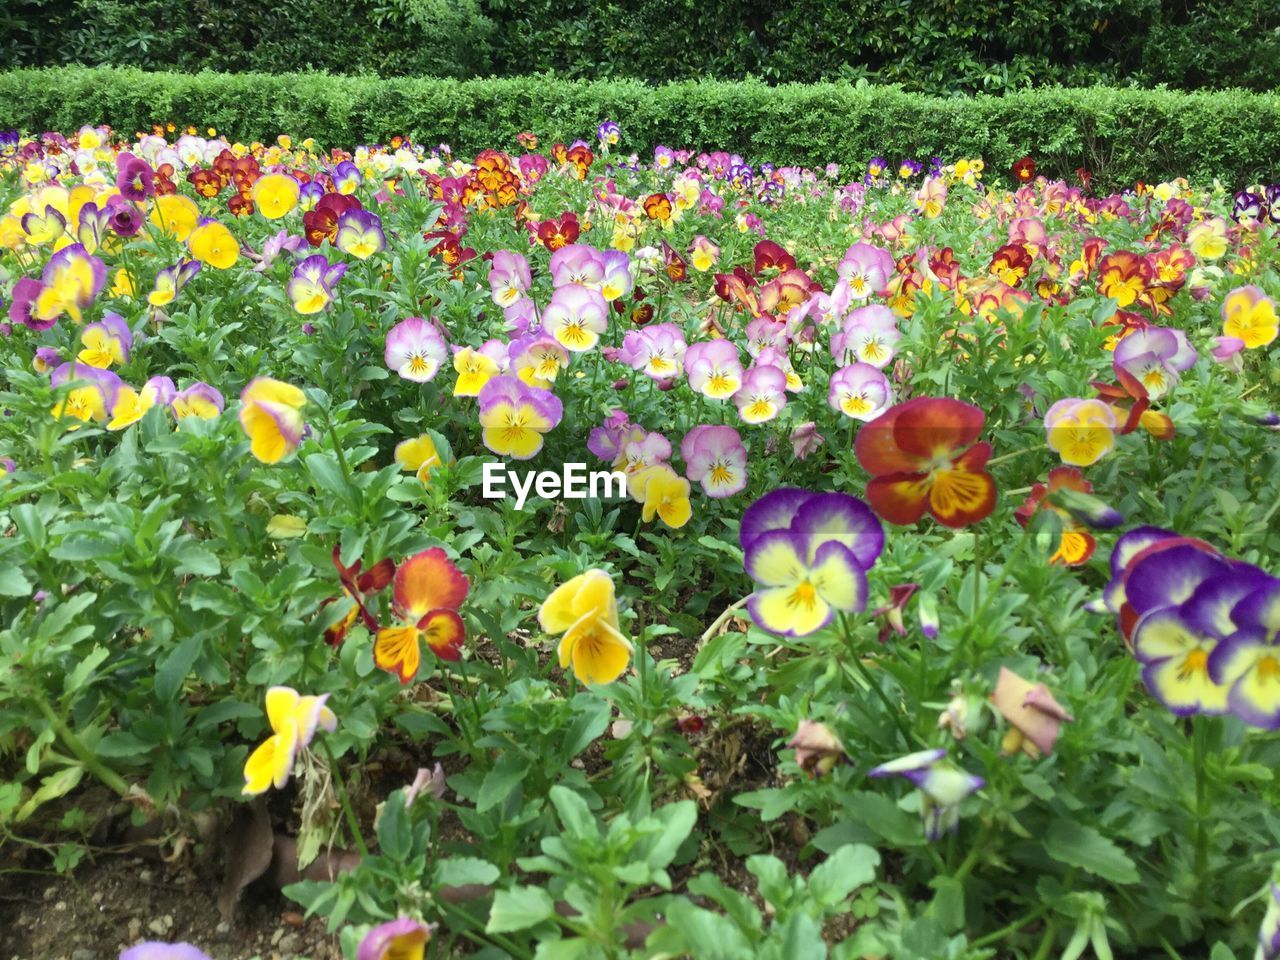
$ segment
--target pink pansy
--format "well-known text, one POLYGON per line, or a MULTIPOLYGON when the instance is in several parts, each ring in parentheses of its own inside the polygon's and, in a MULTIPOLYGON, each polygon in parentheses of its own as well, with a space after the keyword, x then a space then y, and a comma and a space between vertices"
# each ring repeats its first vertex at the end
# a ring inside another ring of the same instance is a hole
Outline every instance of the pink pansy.
POLYGON ((848 284, 851 298, 861 300, 882 292, 895 272, 894 259, 888 251, 870 244, 859 242, 848 248, 837 268, 838 277, 848 284))
POLYGON ((846 316, 842 330, 832 336, 831 346, 833 358, 841 364, 857 361, 883 369, 893 358, 897 342, 901 339, 896 316, 890 308, 880 305, 868 305, 854 310, 846 316))
POLYGON ((832 375, 829 386, 828 402, 831 407, 846 416, 864 422, 874 419, 892 403, 892 391, 887 377, 877 368, 869 364, 859 362, 841 368, 832 375))
POLYGON ((803 392, 804 384, 794 369, 789 356, 784 350, 777 347, 765 347, 759 351, 755 358, 755 366, 775 366, 783 371, 787 379, 787 391, 793 393, 803 392))
POLYGON ((787 340, 787 328, 785 323, 774 320, 768 317, 758 317, 750 322, 746 327, 747 339, 747 348, 752 357, 757 357, 762 349, 769 347, 785 347, 787 340))
POLYGON ((531 271, 527 260, 523 255, 505 250, 499 250, 494 253, 488 278, 494 303, 504 308, 510 308, 526 295, 532 283, 531 271))
POLYGON ((533 334, 514 341, 508 346, 509 369, 515 372, 522 381, 533 386, 548 388, 553 384, 561 369, 567 368, 569 361, 569 353, 560 343, 544 334, 533 334))
POLYGON ((1245 348, 1245 342, 1239 338, 1224 336, 1214 338, 1214 347, 1211 354, 1214 361, 1237 373, 1243 371, 1243 357, 1242 352, 1245 348))
POLYGON ((542 321, 543 329, 571 352, 584 352, 590 350, 598 343, 600 335, 607 329, 608 306, 598 290, 573 284, 558 287, 543 312, 542 321))
POLYGON ((519 299, 509 306, 504 308, 504 316, 507 326, 507 330, 515 336, 520 336, 539 331, 541 327, 534 301, 526 296, 519 299))
POLYGON ((666 323, 627 332, 619 359, 655 380, 666 380, 681 375, 687 347, 682 330, 674 323, 666 323))
POLYGON ((630 295, 634 287, 630 258, 626 252, 610 250, 600 254, 603 264, 603 271, 599 289, 602 297, 609 303, 630 295))
POLYGON ((741 389, 734 395, 734 402, 743 421, 750 424, 758 424, 774 419, 786 404, 787 374, 777 366, 753 366, 744 376, 741 389))
POLYGON ((448 348, 438 329, 429 321, 416 317, 410 317, 397 323, 387 334, 385 345, 384 357, 387 367, 397 372, 402 378, 416 382, 428 382, 433 379, 449 356, 448 348))
POLYGON ((1167 394, 1180 378, 1181 374, 1193 366, 1199 356, 1182 331, 1169 328, 1147 327, 1135 331, 1122 338, 1116 345, 1113 356, 1114 369, 1123 382, 1129 377, 1141 384, 1150 400, 1155 401, 1167 394))
POLYGON ((552 254, 550 261, 550 270, 554 286, 558 288, 570 285, 577 285, 596 290, 600 290, 605 274, 605 261, 600 252, 586 244, 572 244, 561 247, 552 254))
POLYGON ((742 383, 743 371, 737 346, 731 341, 718 339, 712 341, 696 343, 687 348, 685 356, 685 368, 688 374, 690 387, 708 398, 720 400, 729 398, 738 392, 742 383))
POLYGON ((729 426, 713 425, 699 425, 690 430, 681 443, 681 453, 686 465, 686 476, 692 481, 699 482, 707 495, 714 498, 730 496, 742 490, 747 484, 747 451, 737 430, 729 426))

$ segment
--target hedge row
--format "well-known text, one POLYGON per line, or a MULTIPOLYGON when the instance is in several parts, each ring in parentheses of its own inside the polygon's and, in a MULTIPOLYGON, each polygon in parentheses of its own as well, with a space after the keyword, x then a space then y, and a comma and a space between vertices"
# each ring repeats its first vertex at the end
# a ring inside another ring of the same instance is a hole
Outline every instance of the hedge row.
POLYGON ((1185 175, 1201 180, 1220 178, 1226 186, 1280 180, 1280 96, 1233 91, 1185 93, 1163 90, 1046 88, 1004 95, 945 98, 905 92, 899 88, 842 83, 770 86, 755 82, 699 81, 650 86, 636 81, 567 81, 544 77, 472 80, 342 77, 320 74, 151 74, 137 69, 67 67, 0 72, 0 125, 33 131, 74 129, 85 123, 107 123, 128 133, 168 121, 209 127, 240 140, 269 138, 283 131, 334 146, 380 142, 399 132, 424 143, 447 142, 464 153, 491 146, 515 150, 515 134, 531 129, 548 141, 591 137, 600 119, 615 118, 623 128, 622 149, 647 154, 655 144, 736 151, 756 162, 862 164, 878 153, 890 159, 983 156, 993 169, 1004 170, 1021 155, 1032 154, 1042 172, 1066 177, 1085 166, 1107 187, 1185 175))
POLYGON ((929 93, 994 92, 1046 84, 1172 85, 1183 90, 1224 86, 1273 91, 1280 52, 1280 6, 1273 0, 985 0, 975 3, 935 0, 795 0, 777 5, 746 0, 312 0, 4 0, 0 14, 0 61, 11 67, 69 64, 127 66, 166 70, 323 70, 345 74, 470 77, 551 72, 566 78, 640 78, 653 82, 706 77, 794 82, 861 78, 929 93))

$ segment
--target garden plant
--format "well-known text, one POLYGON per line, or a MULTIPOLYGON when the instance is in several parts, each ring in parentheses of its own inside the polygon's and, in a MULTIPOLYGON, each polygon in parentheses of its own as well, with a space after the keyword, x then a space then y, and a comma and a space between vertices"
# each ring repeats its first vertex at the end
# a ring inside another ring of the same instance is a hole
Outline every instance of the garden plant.
MULTIPOLYGON (((1128 957, 1221 960, 1280 957, 1280 465, 1280 344, 1277 340, 1279 186, 1180 178, 1101 186, 1090 169, 1046 177, 1033 152, 997 166, 973 156, 875 156, 804 167, 675 143, 633 153, 624 115, 554 143, 534 129, 474 152, 397 136, 379 144, 321 143, 299 128, 268 142, 236 142, 209 126, 0 134, 0 867, 71 870, 122 833, 211 866, 222 886, 190 909, 235 912, 274 881, 297 910, 324 918, 349 960, 435 957, 970 960, 1128 957), (574 497, 572 479, 595 473, 612 483, 574 497)), ((215 946, 138 942, 128 960, 219 956, 215 946)))

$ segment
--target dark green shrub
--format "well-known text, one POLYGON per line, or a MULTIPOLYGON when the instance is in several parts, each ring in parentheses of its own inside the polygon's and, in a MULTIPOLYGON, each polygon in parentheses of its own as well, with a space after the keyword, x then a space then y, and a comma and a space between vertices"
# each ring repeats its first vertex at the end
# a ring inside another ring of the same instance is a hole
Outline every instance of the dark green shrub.
POLYGON ((400 132, 423 142, 447 141, 463 152, 494 146, 515 149, 515 134, 529 128, 549 141, 592 136, 599 120, 612 117, 624 126, 623 149, 648 153, 655 145, 732 150, 759 162, 861 165, 877 153, 889 158, 983 156, 997 176, 1022 155, 1031 154, 1045 173, 1067 177, 1083 165, 1106 187, 1184 175, 1231 185, 1276 179, 1280 144, 1280 96, 1236 91, 1185 93, 1159 89, 1055 88, 1021 91, 1003 96, 937 97, 859 83, 769 86, 761 82, 687 81, 653 87, 631 80, 589 82, 540 77, 470 80, 346 77, 319 74, 150 73, 135 69, 73 68, 23 69, 0 74, 0 124, 36 131, 105 122, 130 132, 168 121, 214 128, 244 140, 286 132, 336 146, 380 141, 400 132))

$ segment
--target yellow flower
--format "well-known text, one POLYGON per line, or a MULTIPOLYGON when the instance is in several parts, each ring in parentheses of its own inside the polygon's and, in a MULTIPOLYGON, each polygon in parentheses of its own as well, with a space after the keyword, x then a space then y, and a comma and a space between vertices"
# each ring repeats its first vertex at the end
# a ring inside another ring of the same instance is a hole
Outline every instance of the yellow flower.
POLYGON ((273 735, 257 747, 249 757, 244 766, 245 785, 241 793, 251 796, 263 793, 273 785, 279 789, 287 783, 298 752, 308 747, 318 727, 330 732, 336 729, 337 717, 325 704, 327 696, 301 696, 292 688, 280 686, 269 689, 266 695, 266 711, 273 735))
POLYGON ((1221 310, 1225 335, 1243 341, 1247 348, 1254 349, 1268 345, 1277 339, 1278 321, 1274 302, 1256 286, 1250 285, 1234 289, 1224 299, 1221 310))
POLYGON ((465 347, 455 354, 453 360, 454 369, 459 375, 453 391, 453 396, 475 397, 489 380, 499 372, 499 365, 493 358, 470 347, 465 347))
POLYGON ((305 426, 301 411, 306 403, 306 396, 299 387, 266 377, 259 377, 250 382, 242 391, 239 418, 244 431, 251 441, 251 452, 258 461, 270 464, 277 463, 300 446, 305 426))
POLYGON ((141 394, 126 384, 118 389, 116 399, 111 411, 112 418, 107 424, 107 430, 112 431, 122 430, 139 421, 154 404, 156 397, 155 392, 144 390, 141 394))
POLYGON ((643 485, 643 499, 642 518, 645 523, 651 521, 656 513, 667 526, 679 529, 688 522, 692 514, 689 497, 690 485, 688 480, 677 475, 671 468, 664 465, 650 469, 643 485))
POLYGON ((633 647, 620 630, 613 582, 607 573, 598 569, 592 569, 572 579, 554 590, 544 601, 539 610, 539 625, 549 634, 563 634, 558 651, 561 668, 572 665, 575 676, 585 684, 604 684, 616 680, 626 669, 633 647))
POLYGON ((215 221, 196 227, 191 233, 187 241, 193 256, 201 262, 220 270, 228 269, 237 262, 239 255, 239 245, 231 231, 222 223, 215 221))
POLYGON ((429 474, 433 468, 443 464, 430 435, 425 433, 417 437, 403 441, 396 446, 394 456, 397 463, 406 471, 416 471, 418 479, 425 485, 429 483, 429 474))
POLYGON ((254 184, 252 190, 252 198, 258 211, 268 220, 278 219, 290 213, 297 205, 300 194, 300 186, 293 177, 283 174, 268 174, 259 178, 254 184))
POLYGON ((135 295, 135 287, 132 278, 124 268, 120 268, 115 272, 113 280, 113 285, 110 292, 112 297, 118 297, 133 298, 135 295))
POLYGON ((196 227, 200 217, 199 209, 193 200, 180 194, 167 194, 156 197, 149 220, 156 227, 180 242, 185 242, 196 227))
POLYGON ((1188 244, 1193 254, 1200 260, 1216 260, 1224 255, 1228 247, 1226 222, 1220 218, 1214 218, 1197 224, 1188 233, 1188 244))

